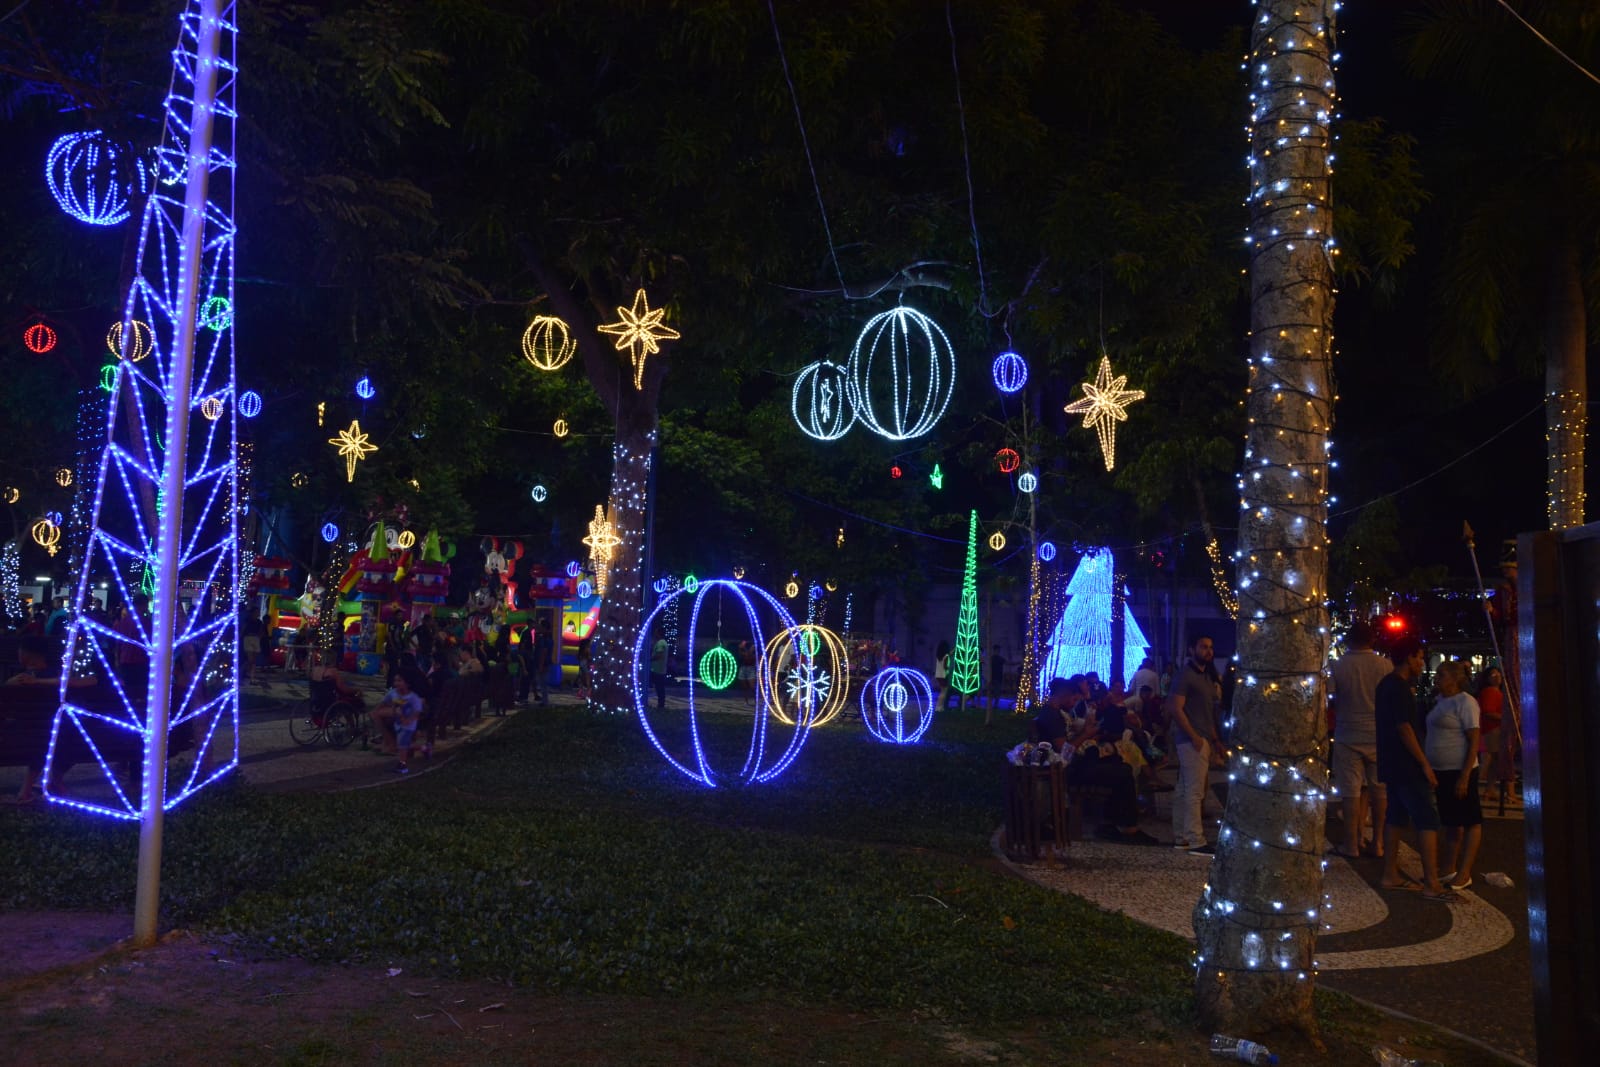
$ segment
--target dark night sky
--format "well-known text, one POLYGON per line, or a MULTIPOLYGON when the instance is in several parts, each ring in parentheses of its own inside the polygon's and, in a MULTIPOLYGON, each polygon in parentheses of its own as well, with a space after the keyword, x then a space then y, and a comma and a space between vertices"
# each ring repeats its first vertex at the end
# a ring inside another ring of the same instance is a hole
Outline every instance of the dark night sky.
MULTIPOLYGON (((1425 210, 1415 235, 1417 252, 1403 273, 1399 295, 1386 307, 1369 292, 1347 286, 1341 290, 1336 317, 1340 397, 1334 435, 1335 475, 1332 533, 1337 539, 1348 527, 1354 509, 1395 490, 1406 566, 1446 565, 1453 575, 1470 575, 1472 566, 1461 544, 1462 520, 1470 521, 1478 533, 1481 560, 1491 564, 1498 557, 1500 540, 1545 526, 1545 444, 1541 400, 1543 379, 1535 368, 1504 365, 1490 370, 1491 386, 1467 398, 1453 382, 1428 375, 1427 322, 1434 311, 1430 277, 1438 266, 1437 220, 1425 210), (1460 458, 1515 421, 1515 427, 1465 458, 1460 458)), ((1431 125, 1443 91, 1412 79, 1405 66, 1404 21, 1420 5, 1402 0, 1356 0, 1341 7, 1337 46, 1343 57, 1338 73, 1343 114, 1351 118, 1382 117, 1394 129, 1415 135, 1425 188, 1435 187, 1441 178, 1429 172, 1431 125)), ((1246 28, 1250 9, 1245 0, 1137 0, 1139 5, 1193 47, 1216 48, 1228 43, 1230 30, 1246 28)), ((1598 491, 1591 462, 1589 493, 1598 491)), ((1245 177, 1242 157, 1239 176, 1242 199, 1245 177)), ((1334 176, 1335 211, 1340 189, 1334 176)))

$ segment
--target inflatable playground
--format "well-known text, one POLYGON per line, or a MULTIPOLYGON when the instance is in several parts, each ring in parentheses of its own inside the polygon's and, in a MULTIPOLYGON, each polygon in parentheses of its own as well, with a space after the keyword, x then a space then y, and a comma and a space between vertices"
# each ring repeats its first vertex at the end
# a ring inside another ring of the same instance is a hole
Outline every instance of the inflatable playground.
POLYGON ((440 632, 460 643, 497 640, 502 627, 510 627, 512 645, 531 639, 540 618, 548 618, 558 649, 547 682, 552 685, 572 685, 577 678, 579 645, 590 638, 598 621, 601 598, 591 593, 592 583, 576 564, 568 564, 563 574, 532 563, 524 567, 525 594, 519 597, 514 576, 523 552, 520 542, 484 538, 485 567, 483 578, 464 604, 449 604, 449 580, 455 547, 432 532, 421 542, 377 523, 366 548, 356 552, 331 588, 325 588, 315 575, 307 577, 300 593, 294 593, 292 560, 257 556, 252 591, 259 597, 258 610, 274 633, 269 663, 283 668, 302 625, 317 626, 325 610, 336 611, 342 637, 339 669, 369 675, 382 673, 390 628, 401 621, 409 629, 432 615, 440 632))

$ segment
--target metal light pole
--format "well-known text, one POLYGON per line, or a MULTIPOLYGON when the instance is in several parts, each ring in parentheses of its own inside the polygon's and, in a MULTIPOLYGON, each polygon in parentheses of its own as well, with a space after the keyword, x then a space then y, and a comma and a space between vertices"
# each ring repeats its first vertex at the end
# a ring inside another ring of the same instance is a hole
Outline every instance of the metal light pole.
POLYGON ((221 30, 219 0, 200 0, 192 117, 189 135, 182 237, 180 297, 174 310, 176 331, 166 388, 167 421, 157 546, 159 555, 152 609, 152 624, 142 805, 134 923, 134 944, 143 947, 156 943, 168 741, 172 686, 173 648, 178 611, 177 589, 183 549, 183 503, 186 477, 194 344, 198 318, 198 291, 207 200, 221 30))

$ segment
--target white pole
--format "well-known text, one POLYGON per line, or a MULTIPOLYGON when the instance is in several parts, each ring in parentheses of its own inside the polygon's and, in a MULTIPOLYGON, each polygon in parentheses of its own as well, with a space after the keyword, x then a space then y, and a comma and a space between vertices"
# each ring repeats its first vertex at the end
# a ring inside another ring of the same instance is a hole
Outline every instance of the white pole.
POLYGON ((157 935, 168 732, 171 698, 174 632, 177 624, 177 589, 183 542, 183 511, 194 341, 197 324, 197 297, 208 186, 220 35, 220 0, 200 0, 192 120, 190 129, 178 299, 174 309, 175 331, 166 390, 167 416, 157 548, 156 588, 152 604, 152 646, 150 651, 146 741, 133 941, 138 948, 154 945, 157 935))

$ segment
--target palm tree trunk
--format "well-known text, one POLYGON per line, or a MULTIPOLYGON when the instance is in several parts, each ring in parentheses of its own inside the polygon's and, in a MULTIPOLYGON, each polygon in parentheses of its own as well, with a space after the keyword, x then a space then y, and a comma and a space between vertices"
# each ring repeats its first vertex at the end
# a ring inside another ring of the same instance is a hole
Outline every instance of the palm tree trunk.
POLYGON ((1586 313, 1579 248, 1569 232, 1558 236, 1551 261, 1544 343, 1546 354, 1547 490, 1549 527, 1554 531, 1584 524, 1585 437, 1587 416, 1586 355, 1586 313))
POLYGON ((1327 645, 1326 576, 1326 448, 1333 412, 1330 122, 1336 106, 1331 58, 1335 0, 1260 0, 1252 29, 1250 231, 1251 336, 1249 346, 1248 436, 1241 480, 1238 658, 1242 681, 1236 693, 1227 806, 1206 888, 1193 913, 1197 940, 1197 1008, 1206 1026, 1247 1035, 1285 1026, 1315 1036, 1313 956, 1323 903, 1321 854, 1326 782, 1321 746, 1325 696, 1321 673, 1327 645))

